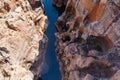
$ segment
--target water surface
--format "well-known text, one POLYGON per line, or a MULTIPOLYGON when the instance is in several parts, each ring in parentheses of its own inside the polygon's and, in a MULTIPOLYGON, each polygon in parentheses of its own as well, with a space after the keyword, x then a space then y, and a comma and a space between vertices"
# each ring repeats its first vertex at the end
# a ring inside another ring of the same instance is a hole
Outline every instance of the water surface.
POLYGON ((61 80, 61 74, 59 68, 59 64, 56 57, 55 46, 55 35, 54 34, 56 31, 54 24, 56 21, 58 17, 58 13, 52 5, 52 0, 42 0, 42 1, 44 5, 45 14, 47 15, 48 19, 48 26, 46 32, 46 34, 49 40, 48 45, 48 46, 45 58, 45 64, 44 64, 41 77, 42 77, 42 80, 61 80))

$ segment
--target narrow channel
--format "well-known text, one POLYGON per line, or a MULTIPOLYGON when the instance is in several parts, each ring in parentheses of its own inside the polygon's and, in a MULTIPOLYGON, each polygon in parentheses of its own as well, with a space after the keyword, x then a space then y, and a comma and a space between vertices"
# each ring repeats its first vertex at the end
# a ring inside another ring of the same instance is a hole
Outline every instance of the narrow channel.
POLYGON ((44 5, 45 15, 47 15, 48 19, 48 26, 46 32, 46 34, 49 40, 48 42, 48 46, 47 51, 45 56, 45 60, 43 68, 41 77, 42 79, 43 80, 61 80, 61 74, 59 68, 59 63, 58 63, 56 54, 55 49, 55 35, 54 35, 56 31, 54 24, 56 21, 58 17, 58 13, 56 9, 55 11, 55 9, 52 5, 52 0, 42 0, 42 1, 44 5))

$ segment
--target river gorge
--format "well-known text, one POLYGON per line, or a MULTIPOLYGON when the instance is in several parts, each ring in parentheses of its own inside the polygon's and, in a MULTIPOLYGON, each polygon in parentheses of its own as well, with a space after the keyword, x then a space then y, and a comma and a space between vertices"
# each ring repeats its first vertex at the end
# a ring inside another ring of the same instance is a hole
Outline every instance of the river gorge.
POLYGON ((0 0, 0 80, 120 80, 120 0, 0 0))
POLYGON ((55 44, 55 34, 56 30, 55 25, 54 25, 57 20, 58 16, 58 12, 57 11, 52 5, 52 0, 42 0, 44 6, 45 14, 48 18, 47 24, 48 24, 46 31, 46 35, 47 35, 49 42, 48 40, 48 45, 45 57, 45 64, 43 65, 42 78, 44 80, 61 80, 61 73, 59 67, 59 63, 57 59, 57 53, 55 51, 55 47, 56 49, 55 44))

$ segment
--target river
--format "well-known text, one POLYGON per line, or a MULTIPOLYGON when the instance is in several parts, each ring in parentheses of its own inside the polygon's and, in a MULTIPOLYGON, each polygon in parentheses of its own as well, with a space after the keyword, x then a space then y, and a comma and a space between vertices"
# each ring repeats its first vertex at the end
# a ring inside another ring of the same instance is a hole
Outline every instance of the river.
POLYGON ((61 80, 61 73, 59 69, 59 63, 58 63, 56 54, 55 49, 55 35, 54 35, 56 31, 54 24, 56 21, 58 17, 58 13, 54 7, 52 5, 52 0, 42 0, 42 1, 44 5, 45 14, 48 18, 48 26, 46 32, 46 34, 49 40, 48 45, 47 51, 45 56, 45 60, 43 68, 41 77, 42 79, 43 80, 61 80))

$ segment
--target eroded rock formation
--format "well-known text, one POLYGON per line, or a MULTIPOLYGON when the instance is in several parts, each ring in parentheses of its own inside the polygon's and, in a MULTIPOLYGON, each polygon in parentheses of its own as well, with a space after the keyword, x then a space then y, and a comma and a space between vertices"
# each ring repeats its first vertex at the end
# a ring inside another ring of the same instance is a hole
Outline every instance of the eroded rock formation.
POLYGON ((42 64, 47 43, 47 38, 44 33, 46 27, 45 26, 45 20, 48 18, 44 15, 44 11, 40 0, 0 0, 0 80, 36 80, 38 77, 40 73, 42 64))
POLYGON ((57 6, 55 7, 60 7, 64 4, 66 6, 65 10, 58 19, 58 20, 55 25, 56 25, 57 33, 55 34, 57 38, 56 43, 57 48, 56 49, 61 70, 62 74, 62 80, 120 80, 120 31, 120 0, 53 0, 53 4, 57 6))

